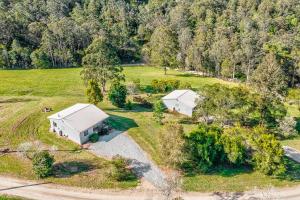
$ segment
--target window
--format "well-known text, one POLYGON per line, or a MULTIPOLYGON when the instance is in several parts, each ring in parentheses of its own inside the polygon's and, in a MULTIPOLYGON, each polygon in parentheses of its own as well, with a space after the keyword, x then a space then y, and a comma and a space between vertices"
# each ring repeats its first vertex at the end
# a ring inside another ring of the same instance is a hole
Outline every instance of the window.
POLYGON ((83 132, 85 137, 86 136, 88 135, 88 130, 87 130, 83 132))
POLYGON ((56 127, 57 127, 57 123, 53 122, 53 126, 56 127))

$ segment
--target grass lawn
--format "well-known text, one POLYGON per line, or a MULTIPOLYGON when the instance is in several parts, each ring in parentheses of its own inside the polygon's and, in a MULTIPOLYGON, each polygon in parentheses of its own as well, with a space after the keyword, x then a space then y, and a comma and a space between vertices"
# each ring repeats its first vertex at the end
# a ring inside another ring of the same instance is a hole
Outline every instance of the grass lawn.
MULTIPOLYGON (((108 176, 111 165, 110 161, 98 158, 86 151, 79 150, 77 145, 65 139, 56 136, 48 131, 49 126, 47 118, 51 113, 41 113, 41 107, 52 107, 55 112, 78 102, 86 102, 83 83, 80 77, 80 68, 69 69, 0 71, 0 148, 4 145, 17 149, 20 144, 26 142, 31 142, 41 146, 41 148, 59 150, 61 151, 53 151, 56 161, 55 176, 47 179, 55 183, 93 188, 126 188, 135 187, 138 183, 137 181, 125 182, 120 182, 113 180, 108 176), (79 171, 71 174, 68 169, 73 166, 79 167, 79 171)), ((131 112, 116 108, 105 100, 98 106, 111 115, 110 121, 112 125, 122 130, 127 130, 129 135, 148 153, 157 164, 164 165, 160 156, 159 141, 158 135, 162 127, 153 121, 151 110, 135 106, 131 112)), ((251 189, 255 186, 287 186, 299 183, 296 179, 277 179, 264 176, 258 173, 243 169, 236 170, 232 169, 221 169, 210 175, 199 175, 184 178, 184 189, 195 191, 237 191, 251 189)), ((163 78, 178 79, 184 82, 190 82, 194 88, 200 89, 207 84, 221 83, 231 85, 235 84, 212 78, 195 77, 171 70, 166 77, 162 69, 151 67, 124 67, 127 82, 140 77, 142 85, 150 84, 151 80, 163 78)), ((31 179, 35 179, 31 169, 31 164, 28 160, 14 154, 0 156, 0 174, 7 174, 14 176, 31 179)), ((186 125, 184 130, 191 130, 194 126, 186 125)), ((167 118, 179 118, 168 114, 167 118)))
POLYGON ((0 195, 0 200, 28 200, 30 199, 25 199, 20 197, 10 196, 4 195, 0 195))

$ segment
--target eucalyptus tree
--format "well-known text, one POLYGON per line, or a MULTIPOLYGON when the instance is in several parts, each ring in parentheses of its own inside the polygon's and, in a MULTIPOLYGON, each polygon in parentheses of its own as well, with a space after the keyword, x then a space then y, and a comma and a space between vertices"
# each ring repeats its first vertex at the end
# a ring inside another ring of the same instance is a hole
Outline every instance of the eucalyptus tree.
POLYGON ((93 41, 88 47, 85 52, 85 56, 83 58, 82 64, 84 68, 81 72, 82 77, 86 84, 91 80, 97 83, 101 86, 102 93, 106 93, 106 86, 108 81, 115 79, 120 80, 124 79, 124 77, 121 73, 123 69, 120 65, 120 60, 117 55, 116 50, 111 44, 107 38, 103 37, 97 37, 93 41))

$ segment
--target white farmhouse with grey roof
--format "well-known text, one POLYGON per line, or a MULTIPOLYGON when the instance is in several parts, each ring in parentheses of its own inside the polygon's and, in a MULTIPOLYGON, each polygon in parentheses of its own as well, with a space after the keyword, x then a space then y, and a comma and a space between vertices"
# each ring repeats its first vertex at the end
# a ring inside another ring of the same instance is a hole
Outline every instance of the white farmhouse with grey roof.
POLYGON ((51 131, 61 136, 64 136, 75 142, 79 144, 84 144, 89 140, 89 136, 94 133, 99 132, 103 124, 103 121, 109 117, 107 114, 94 105, 90 104, 76 104, 72 106, 50 116, 48 118, 50 121, 51 131))
POLYGON ((164 104, 169 110, 177 112, 191 117, 195 108, 197 104, 200 99, 200 95, 199 95, 195 92, 191 90, 175 90, 166 96, 162 98, 162 100, 164 104))

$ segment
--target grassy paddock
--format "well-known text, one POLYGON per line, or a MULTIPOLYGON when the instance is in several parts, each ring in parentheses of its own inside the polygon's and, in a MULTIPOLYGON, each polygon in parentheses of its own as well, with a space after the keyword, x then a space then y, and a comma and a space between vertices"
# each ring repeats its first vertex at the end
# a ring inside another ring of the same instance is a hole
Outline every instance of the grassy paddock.
MULTIPOLYGON (((56 112, 66 107, 79 102, 87 102, 84 93, 84 86, 80 77, 80 68, 75 69, 60 69, 46 70, 8 71, 0 70, 0 147, 5 144, 15 150, 21 143, 28 142, 41 141, 42 148, 63 150, 54 153, 56 161, 55 177, 49 178, 49 181, 61 184, 94 188, 126 188, 135 187, 138 183, 137 181, 125 182, 118 182, 111 179, 108 174, 112 163, 84 151, 78 151, 78 146, 68 140, 56 136, 48 131, 50 125, 46 117, 53 113, 42 113, 40 109, 45 106, 50 107, 56 112), (72 174, 68 169, 76 166, 80 171, 72 174)), ((133 111, 124 111, 113 106, 106 100, 98 106, 111 115, 110 122, 115 127, 125 131, 149 154, 156 163, 163 166, 163 162, 160 155, 159 140, 158 135, 162 129, 153 119, 151 110, 142 108, 135 105, 133 111)), ((299 183, 294 179, 277 179, 244 169, 221 169, 209 175, 199 175, 184 178, 184 189, 194 191, 240 191, 259 186, 263 187, 271 185, 278 186, 287 186, 299 183)), ((165 76, 163 70, 152 67, 124 67, 127 83, 139 77, 143 86, 150 84, 153 79, 178 79, 184 82, 190 82, 194 88, 200 89, 207 84, 220 83, 230 85, 237 85, 213 78, 205 78, 188 75, 172 70, 165 76)), ((7 174, 18 177, 31 179, 35 179, 31 169, 31 162, 14 154, 0 156, 0 174, 7 174)), ((181 116, 166 114, 167 120, 178 120, 181 116)), ((297 111, 288 105, 290 115, 297 115, 297 111)), ((193 129, 195 125, 184 125, 185 130, 189 131, 193 129)), ((300 139, 296 139, 286 143, 297 145, 300 139)), ((159 98, 159 95, 154 95, 153 99, 159 98)))

